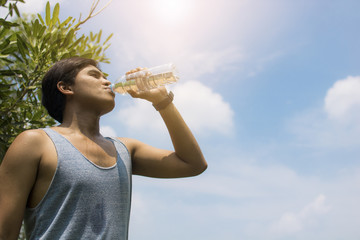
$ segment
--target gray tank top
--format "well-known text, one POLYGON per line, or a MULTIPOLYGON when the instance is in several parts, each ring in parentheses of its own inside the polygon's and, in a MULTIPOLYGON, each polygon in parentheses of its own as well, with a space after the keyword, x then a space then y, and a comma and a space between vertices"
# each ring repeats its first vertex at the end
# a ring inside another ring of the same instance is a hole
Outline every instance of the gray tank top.
POLYGON ((110 139, 115 145, 117 152, 117 161, 114 166, 105 168, 96 165, 83 156, 67 139, 52 129, 46 128, 44 130, 54 143, 57 153, 58 160, 57 168, 49 188, 41 202, 34 208, 26 208, 24 219, 27 239, 47 239, 51 240, 58 239, 119 239, 124 240, 128 239, 128 233, 131 199, 131 159, 127 148, 117 139, 110 139))

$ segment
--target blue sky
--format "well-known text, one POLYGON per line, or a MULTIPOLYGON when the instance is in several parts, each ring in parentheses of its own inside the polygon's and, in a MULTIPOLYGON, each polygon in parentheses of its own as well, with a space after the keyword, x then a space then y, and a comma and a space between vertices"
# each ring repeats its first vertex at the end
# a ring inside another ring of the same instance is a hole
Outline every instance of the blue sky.
MULTIPOLYGON (((329 239, 360 239, 360 199, 360 45, 359 16, 360 2, 356 0, 319 0, 313 1, 255 0, 114 0, 110 6, 83 26, 83 32, 103 30, 106 35, 114 33, 108 53, 112 64, 103 64, 101 69, 110 74, 109 79, 113 81, 130 69, 140 66, 149 67, 171 62, 177 65, 181 77, 179 82, 169 87, 175 94, 174 102, 193 131, 209 164, 208 170, 198 177, 185 179, 153 179, 133 176, 133 200, 130 233, 130 239, 182 240, 186 239, 209 240, 228 239, 304 239, 308 240, 329 239)), ((102 133, 135 138, 158 147, 171 148, 171 143, 159 116, 149 103, 119 95, 116 101, 116 109, 102 119, 102 133)), ((61 0, 61 15, 78 17, 81 11, 86 16, 92 1, 87 0, 79 1, 61 0)), ((24 11, 42 11, 46 2, 38 0, 24 5, 24 11)))

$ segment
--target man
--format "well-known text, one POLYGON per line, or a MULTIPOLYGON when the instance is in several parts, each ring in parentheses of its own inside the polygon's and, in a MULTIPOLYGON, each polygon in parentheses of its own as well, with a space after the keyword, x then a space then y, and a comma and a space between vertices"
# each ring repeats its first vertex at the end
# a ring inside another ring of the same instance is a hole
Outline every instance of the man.
POLYGON ((61 125, 50 128, 25 131, 18 136, 8 150, 0 167, 0 240, 17 239, 23 219, 28 239, 127 239, 131 196, 131 174, 162 178, 170 178, 194 176, 206 170, 207 164, 194 137, 172 102, 172 96, 164 87, 140 93, 130 92, 131 97, 144 99, 152 103, 159 112, 168 129, 175 151, 158 149, 131 138, 104 138, 99 132, 99 120, 101 116, 111 111, 115 105, 114 100, 115 96, 110 87, 110 83, 99 69, 96 61, 75 57, 60 61, 53 66, 44 77, 42 85, 43 96, 42 100, 50 115, 58 121, 61 125))

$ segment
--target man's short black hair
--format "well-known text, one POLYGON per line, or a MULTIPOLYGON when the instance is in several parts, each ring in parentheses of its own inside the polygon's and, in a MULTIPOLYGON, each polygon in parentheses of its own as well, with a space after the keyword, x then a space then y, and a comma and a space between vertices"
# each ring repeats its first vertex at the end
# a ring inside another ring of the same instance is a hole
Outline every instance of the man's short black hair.
POLYGON ((94 66, 98 68, 98 62, 92 59, 83 58, 79 57, 73 57, 64 59, 57 62, 53 65, 45 75, 42 81, 42 102, 43 106, 48 110, 49 115, 62 124, 63 118, 63 114, 65 107, 66 100, 65 96, 58 90, 57 85, 59 81, 63 81, 65 83, 70 85, 73 84, 78 73, 84 68, 90 65, 94 66))

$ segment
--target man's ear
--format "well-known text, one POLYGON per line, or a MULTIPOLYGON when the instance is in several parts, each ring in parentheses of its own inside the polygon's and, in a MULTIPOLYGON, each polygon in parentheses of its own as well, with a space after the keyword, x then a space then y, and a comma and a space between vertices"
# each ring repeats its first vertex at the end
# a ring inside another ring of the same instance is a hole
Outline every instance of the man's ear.
POLYGON ((57 83, 57 87, 60 92, 65 95, 72 95, 73 93, 71 85, 67 84, 62 81, 60 81, 57 83))

